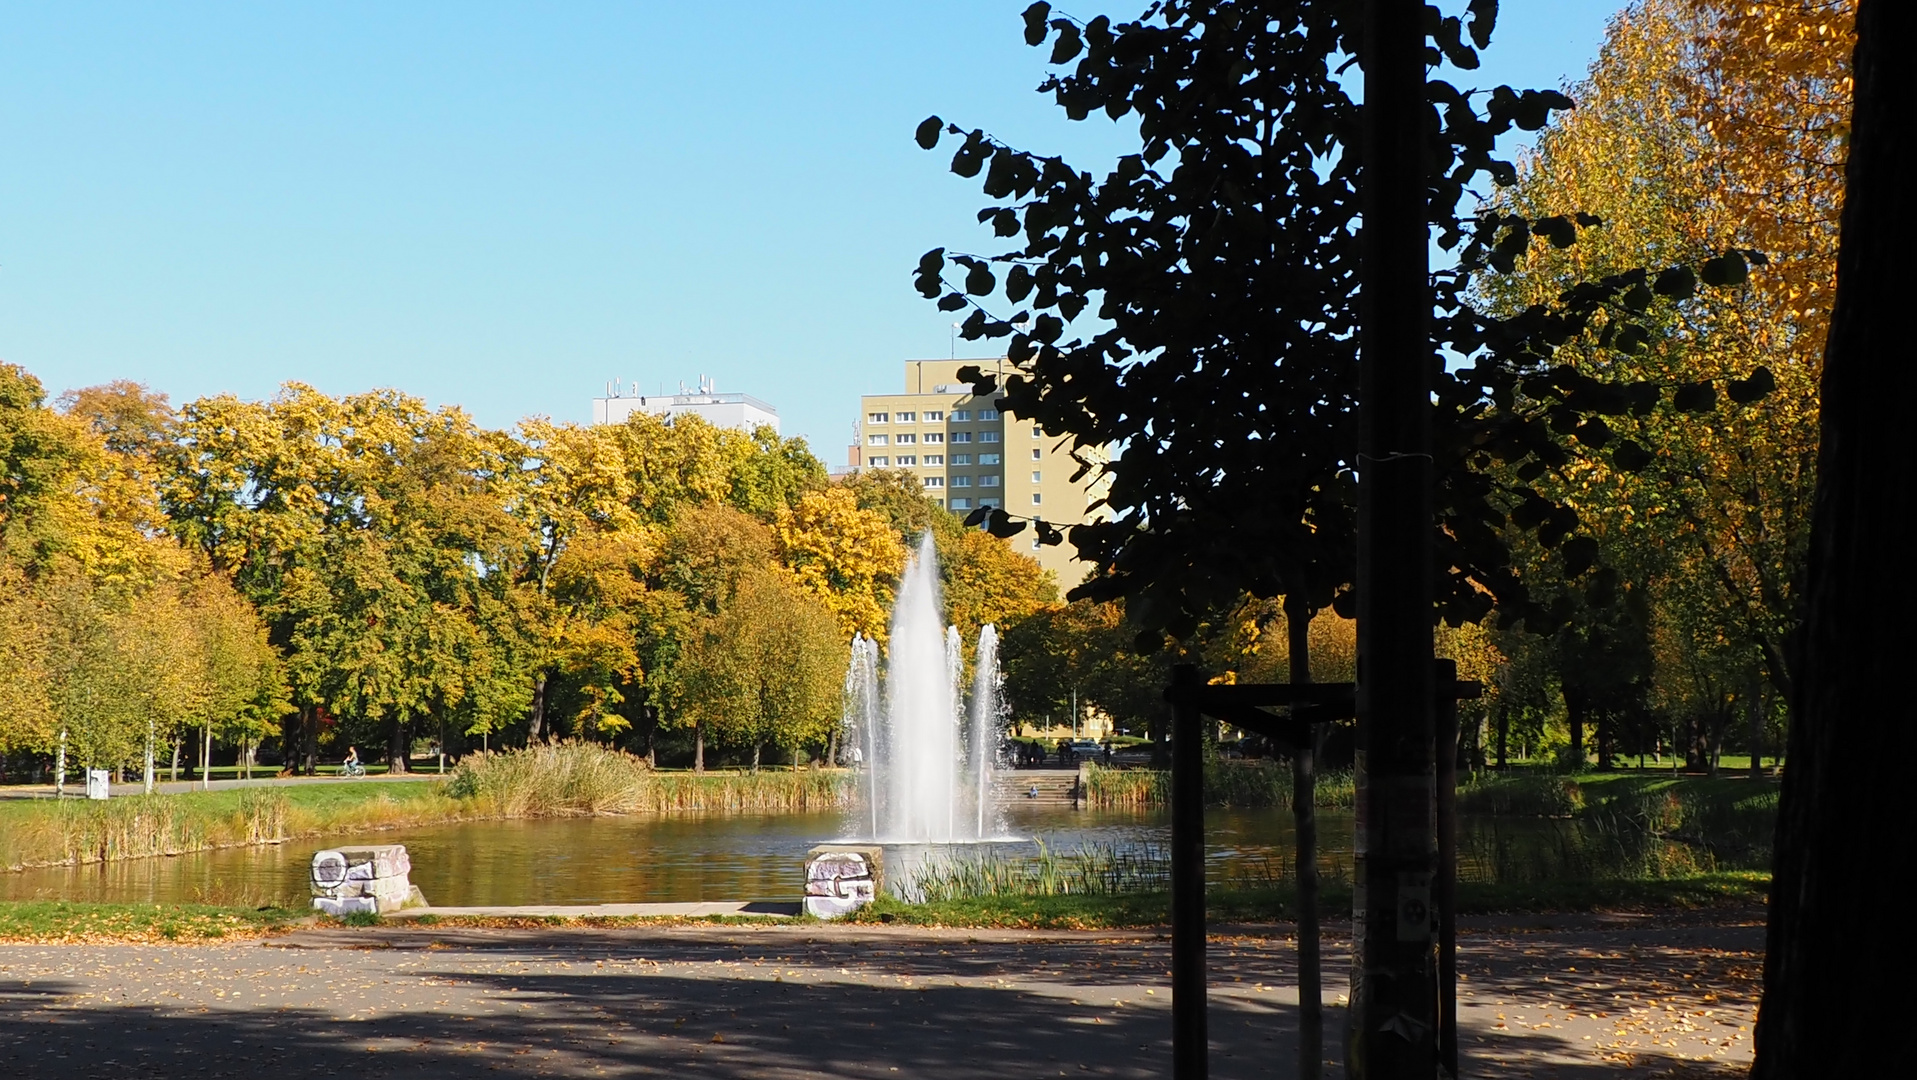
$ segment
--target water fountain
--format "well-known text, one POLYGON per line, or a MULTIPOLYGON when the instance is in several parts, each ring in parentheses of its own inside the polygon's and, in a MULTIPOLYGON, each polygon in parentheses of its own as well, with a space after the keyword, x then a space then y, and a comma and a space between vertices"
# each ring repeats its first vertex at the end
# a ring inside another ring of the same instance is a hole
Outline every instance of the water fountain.
POLYGON ((860 765, 866 798, 868 838, 890 843, 953 843, 992 839, 1002 831, 991 801, 992 773, 997 755, 1002 716, 996 628, 987 624, 980 632, 969 709, 963 695, 963 661, 957 628, 943 625, 937 558, 928 532, 908 562, 891 618, 889 648, 881 681, 878 644, 870 638, 855 637, 846 680, 845 735, 850 757, 860 765))

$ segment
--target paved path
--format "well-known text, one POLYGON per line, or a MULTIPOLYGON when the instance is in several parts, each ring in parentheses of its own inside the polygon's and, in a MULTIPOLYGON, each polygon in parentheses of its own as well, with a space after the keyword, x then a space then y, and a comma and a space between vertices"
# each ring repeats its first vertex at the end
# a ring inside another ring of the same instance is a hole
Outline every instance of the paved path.
POLYGON ((410 920, 422 917, 540 918, 556 917, 570 919, 609 918, 705 918, 718 917, 791 918, 800 914, 802 904, 759 901, 709 901, 672 903, 615 903, 580 905, 543 905, 451 907, 431 906, 404 909, 387 915, 391 920, 410 920))
MULTIPOLYGON (((467 1077, 475 1075, 952 1078, 1091 1076, 1157 1078, 1169 1074, 1168 943, 1156 933, 1072 933, 815 926, 673 926, 497 930, 394 925, 309 931, 272 939, 208 946, 0 946, 0 1075, 46 1077, 467 1077)), ((1726 1063, 1746 1063, 1762 927, 1754 913, 1743 917, 1481 921, 1463 933, 1465 1073, 1473 1077, 1730 1076, 1726 1063)), ((1220 933, 1213 941, 1212 1074, 1221 1078, 1291 1076, 1295 999, 1290 989, 1293 949, 1283 927, 1220 933)), ((1334 1006, 1328 1018, 1334 1066, 1343 1010, 1334 1006)), ((1341 937, 1327 966, 1343 968, 1341 937)))
MULTIPOLYGON (((269 774, 248 779, 211 780, 207 789, 216 791, 239 788, 315 784, 442 780, 447 778, 435 772, 419 771, 410 773, 394 774, 376 773, 362 778, 350 778, 331 775, 280 777, 269 774)), ((0 786, 0 798, 50 799, 56 797, 56 788, 52 784, 0 786)), ((155 793, 176 794, 202 790, 200 781, 156 781, 155 793)), ((143 783, 136 778, 126 783, 110 785, 110 793, 114 798, 144 793, 143 783)), ((69 780, 64 797, 68 799, 85 799, 85 782, 82 776, 77 782, 69 780)))

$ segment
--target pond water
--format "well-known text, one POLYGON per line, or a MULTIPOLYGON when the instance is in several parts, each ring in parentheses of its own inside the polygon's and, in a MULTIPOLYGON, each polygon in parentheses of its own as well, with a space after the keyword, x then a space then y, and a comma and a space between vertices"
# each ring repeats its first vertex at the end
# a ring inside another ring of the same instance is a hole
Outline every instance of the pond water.
MULTIPOLYGON (((444 906, 793 899, 800 891, 802 858, 809 847, 849 834, 839 813, 760 815, 684 815, 549 819, 448 824, 263 846, 103 864, 0 873, 0 898, 128 902, 306 905, 309 859, 319 847, 358 843, 404 843, 413 861, 413 879, 431 903, 444 906)), ((1036 854, 1040 842, 1057 854, 1087 849, 1163 856, 1169 841, 1169 815, 1013 806, 1007 811, 1010 839, 989 845, 993 854, 1014 858, 1036 854)), ((1212 876, 1289 876, 1291 832, 1289 812, 1278 810, 1217 810, 1206 816, 1212 876)), ((1350 816, 1333 811, 1319 813, 1329 869, 1349 865, 1350 816)), ((888 873, 896 877, 940 850, 887 845, 888 873)))
MULTIPOLYGON (((411 854, 414 882, 435 905, 454 906, 795 899, 800 890, 803 854, 812 846, 854 834, 865 823, 834 814, 632 816, 457 823, 167 857, 0 874, 0 899, 64 899, 81 901, 307 905, 307 871, 314 851, 323 846, 403 842, 411 854)), ((1558 819, 1465 815, 1460 822, 1460 877, 1467 880, 1530 881, 1692 872, 1717 867, 1709 850, 1644 835, 1626 827, 1558 819)), ((885 845, 887 877, 894 887, 910 880, 914 868, 929 861, 991 857, 1015 860, 1036 856, 1041 844, 1051 853, 1167 857, 1170 818, 1163 812, 1098 811, 1014 804, 1006 808, 1009 839, 982 845, 885 845)), ((1293 830, 1287 809, 1211 809, 1206 814, 1208 875, 1215 882, 1259 883, 1292 878, 1293 830)), ((1321 871, 1329 881, 1350 881, 1353 818, 1349 811, 1319 810, 1321 871)))

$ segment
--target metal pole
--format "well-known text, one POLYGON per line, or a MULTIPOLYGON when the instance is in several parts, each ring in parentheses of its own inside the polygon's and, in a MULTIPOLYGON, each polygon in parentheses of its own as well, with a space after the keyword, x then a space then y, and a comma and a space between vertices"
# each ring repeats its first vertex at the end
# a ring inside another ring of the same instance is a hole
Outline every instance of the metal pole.
POLYGON ((1437 1068, 1436 971, 1429 889, 1436 868, 1433 653, 1431 382, 1441 365, 1430 339, 1429 235, 1425 162, 1429 104, 1426 98, 1424 4, 1419 0, 1363 0, 1361 143, 1359 507, 1358 512, 1358 826, 1354 841, 1354 932, 1348 1069, 1353 1080, 1430 1080, 1437 1068))
POLYGON ((1448 1077, 1459 1076, 1457 1021, 1455 882, 1457 871, 1456 790, 1459 735, 1456 692, 1457 666, 1455 660, 1441 659, 1436 662, 1434 680, 1439 694, 1436 704, 1438 714, 1436 811, 1439 870, 1433 885, 1433 900, 1439 919, 1438 969, 1439 1061, 1448 1077))
POLYGON ((1197 701, 1201 686, 1195 666, 1182 663, 1173 667, 1172 698, 1172 918, 1173 1080, 1204 1080, 1208 1073, 1204 854, 1202 722, 1197 701))

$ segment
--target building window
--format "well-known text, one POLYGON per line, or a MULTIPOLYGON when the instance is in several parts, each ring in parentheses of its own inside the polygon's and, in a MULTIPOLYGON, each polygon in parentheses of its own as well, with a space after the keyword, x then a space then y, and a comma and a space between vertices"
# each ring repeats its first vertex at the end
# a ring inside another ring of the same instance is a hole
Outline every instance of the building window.
POLYGON ((1031 497, 1031 500, 1034 505, 1040 505, 1042 500, 1040 493, 1034 492, 1031 497))
POLYGON ((971 415, 969 410, 955 410, 950 413, 949 419, 953 422, 965 422, 970 421, 971 415))
POLYGON ((870 458, 869 464, 873 467, 886 467, 889 463, 889 459, 883 455, 870 458))
POLYGON ((915 414, 912 412, 900 412, 896 414, 898 422, 905 423, 910 423, 915 421, 915 414))
POLYGON ((951 456, 951 463, 954 465, 970 465, 972 462, 971 454, 959 453, 951 456))
POLYGON ((1000 441, 998 432, 992 431, 984 431, 979 433, 978 441, 984 443, 996 443, 1000 441))
POLYGON ((978 413, 978 419, 982 422, 990 422, 1000 420, 1000 415, 998 411, 994 409, 981 409, 978 413))
POLYGON ((997 487, 1000 483, 1000 477, 996 474, 983 474, 978 477, 979 486, 984 487, 997 487))
POLYGON ((979 465, 995 465, 1000 464, 1001 459, 999 454, 979 454, 979 465))
POLYGON ((916 435, 908 433, 902 433, 896 437, 899 445, 915 444, 916 440, 916 435))
POLYGON ((883 412, 873 412, 868 415, 869 422, 874 423, 888 423, 888 414, 883 412))
POLYGON ((950 500, 950 507, 955 510, 961 510, 970 509, 971 503, 969 498, 956 497, 950 500))
POLYGON ((954 475, 952 478, 952 487, 970 487, 972 483, 970 475, 954 475))
POLYGON ((1042 451, 1038 448, 1032 448, 1031 455, 1032 460, 1041 460, 1042 456, 1042 451))
POLYGON ((924 422, 939 422, 943 420, 944 416, 943 411, 925 411, 922 415, 924 422))
POLYGON ((888 436, 884 434, 875 434, 868 436, 867 444, 873 446, 885 446, 888 442, 888 436))
POLYGON ((943 455, 925 455, 923 458, 923 463, 928 466, 935 466, 945 464, 943 455))
POLYGON ((939 476, 927 476, 923 478, 923 486, 926 488, 942 488, 944 485, 944 478, 939 476))
POLYGON ((1041 482, 1041 474, 1038 470, 1031 473, 1031 482, 1036 484, 1041 482))
POLYGON ((968 443, 972 442, 972 433, 960 431, 951 433, 951 441, 954 443, 968 443))
POLYGON ((923 435, 922 441, 926 443, 944 443, 944 434, 936 432, 928 432, 923 435))
POLYGON ((942 507, 945 505, 944 500, 940 499, 932 499, 933 503, 938 506, 942 507))
POLYGON ((992 497, 978 499, 978 505, 981 507, 998 507, 1000 504, 1000 498, 992 497))
POLYGON ((1030 430, 1030 437, 1034 439, 1042 438, 1042 433, 1038 427, 1035 424, 1030 430))
POLYGON ((900 466, 911 466, 917 464, 917 460, 915 456, 909 455, 902 455, 897 458, 897 464, 900 466))

